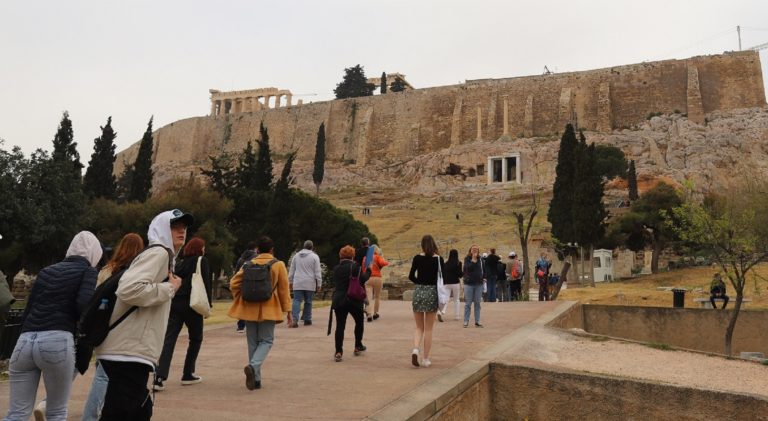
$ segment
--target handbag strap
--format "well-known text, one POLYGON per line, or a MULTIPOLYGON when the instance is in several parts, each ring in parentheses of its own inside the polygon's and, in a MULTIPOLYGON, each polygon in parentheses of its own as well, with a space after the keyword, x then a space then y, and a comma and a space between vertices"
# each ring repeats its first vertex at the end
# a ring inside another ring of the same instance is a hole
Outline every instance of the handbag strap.
POLYGON ((201 275, 201 264, 202 256, 199 256, 197 260, 196 269, 195 273, 199 275, 201 275))

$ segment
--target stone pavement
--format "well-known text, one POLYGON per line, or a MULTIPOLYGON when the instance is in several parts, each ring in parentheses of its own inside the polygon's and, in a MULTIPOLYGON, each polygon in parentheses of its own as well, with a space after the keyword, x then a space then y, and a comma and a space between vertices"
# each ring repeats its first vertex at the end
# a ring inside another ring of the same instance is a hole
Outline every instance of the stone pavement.
MULTIPOLYGON (((428 368, 414 368, 410 356, 414 326, 411 302, 383 301, 380 320, 365 324, 364 343, 369 349, 359 357, 353 356, 353 320, 349 317, 345 338, 345 354, 342 363, 333 362, 333 334, 326 336, 329 307, 315 309, 312 326, 288 329, 285 323, 277 325, 275 342, 262 371, 262 390, 249 391, 245 388, 243 368, 247 361, 246 336, 235 332, 234 322, 210 327, 206 332, 196 371, 205 380, 200 384, 185 387, 180 384, 181 370, 186 350, 186 335, 179 338, 166 390, 156 393, 155 420, 311 419, 356 420, 371 416, 377 419, 399 419, 409 416, 405 412, 425 405, 424 399, 431 399, 423 393, 436 383, 461 382, 463 375, 451 376, 452 371, 459 372, 467 360, 492 358, 517 340, 524 340, 524 332, 534 332, 531 326, 538 325, 563 308, 563 302, 534 302, 482 303, 483 328, 475 328, 473 322, 465 329, 460 321, 454 321, 451 310, 445 323, 436 322, 431 360, 434 364, 428 368)), ((92 367, 85 377, 76 378, 70 402, 69 419, 79 419, 93 372, 92 367)), ((0 384, 0 416, 6 413, 9 393, 8 381, 0 384)), ((227 311, 223 302, 214 310, 227 311)), ((44 393, 41 385, 39 395, 44 393)))

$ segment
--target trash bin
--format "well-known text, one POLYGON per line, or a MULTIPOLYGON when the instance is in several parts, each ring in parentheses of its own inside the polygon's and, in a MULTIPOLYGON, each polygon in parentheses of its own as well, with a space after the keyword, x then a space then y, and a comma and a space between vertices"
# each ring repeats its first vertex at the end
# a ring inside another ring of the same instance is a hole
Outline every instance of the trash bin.
POLYGON ((4 325, 0 325, 0 360, 10 358, 17 341, 21 333, 22 324, 21 321, 24 309, 12 309, 7 315, 6 320, 4 325))
POLYGON ((673 307, 676 308, 684 308, 685 298, 685 294, 686 290, 684 289, 673 289, 673 307))

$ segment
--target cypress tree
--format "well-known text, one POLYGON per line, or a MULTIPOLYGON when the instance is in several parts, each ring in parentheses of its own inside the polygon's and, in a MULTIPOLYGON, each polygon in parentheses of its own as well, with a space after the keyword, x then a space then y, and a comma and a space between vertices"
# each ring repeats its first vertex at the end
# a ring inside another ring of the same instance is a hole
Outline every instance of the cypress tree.
POLYGON ((101 127, 102 135, 94 140, 94 152, 92 153, 88 168, 85 175, 83 189, 88 196, 92 198, 104 198, 112 200, 116 199, 116 179, 113 173, 115 157, 115 146, 114 141, 116 134, 111 125, 111 116, 109 116, 106 125, 101 127))
POLYGON ((585 137, 581 132, 576 160, 572 209, 573 219, 573 228, 576 242, 586 247, 592 247, 603 238, 605 231, 605 219, 607 215, 602 199, 604 194, 604 186, 603 177, 597 165, 596 149, 594 144, 587 146, 585 137))
POLYGON ((153 117, 151 117, 146 130, 141 141, 137 157, 132 169, 131 187, 128 200, 143 202, 149 198, 152 186, 152 182, 153 172, 151 167, 152 163, 153 138, 152 131, 153 117))
POLYGON ((260 126, 260 130, 261 138, 259 142, 259 150, 256 165, 254 187, 256 190, 267 191, 271 188, 273 180, 273 171, 269 141, 268 129, 264 127, 263 121, 260 126))
POLYGON ((256 189, 256 181, 258 177, 257 172, 257 161, 255 153, 252 146, 252 142, 249 141, 238 161, 238 166, 236 170, 237 183, 237 187, 247 189, 256 189))
POLYGON ((387 92, 387 81, 386 72, 382 72, 380 88, 380 93, 382 94, 386 94, 387 92))
POLYGON ((319 195, 319 189, 324 177, 325 149, 325 134, 324 121, 320 126, 318 130, 315 155, 314 160, 313 181, 316 186, 316 195, 319 195))
POLYGON ((77 144, 74 140, 72 124, 67 111, 64 111, 58 128, 53 141, 53 146, 52 161, 56 163, 63 163, 62 169, 80 181, 82 165, 79 160, 79 154, 77 150, 77 144))
POLYGON ((292 165, 294 161, 296 156, 296 151, 289 153, 289 154, 281 174, 280 178, 276 184, 275 189, 278 190, 287 190, 292 182, 290 175, 292 170, 292 165))
POLYGON ((565 243, 577 241, 573 226, 572 211, 574 200, 575 161, 579 145, 572 125, 568 124, 561 139, 556 166, 556 176, 553 188, 553 197, 550 203, 547 217, 552 227, 552 236, 565 243))
POLYGON ((630 160, 629 167, 627 176, 628 180, 629 200, 634 201, 639 198, 638 192, 637 179, 635 165, 635 160, 630 160))

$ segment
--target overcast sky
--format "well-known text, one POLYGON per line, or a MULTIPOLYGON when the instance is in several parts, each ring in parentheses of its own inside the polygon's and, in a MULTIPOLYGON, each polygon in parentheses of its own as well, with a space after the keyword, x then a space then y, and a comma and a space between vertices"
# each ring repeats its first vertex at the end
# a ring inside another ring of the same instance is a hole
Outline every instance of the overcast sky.
MULTIPOLYGON (((617 1, 581 1, 435 0, 235 1, 160 0, 27 1, 0 2, 0 139, 5 139, 4 150, 19 144, 27 154, 38 148, 52 150, 52 140, 64 109, 69 111, 83 164, 87 165, 102 124, 112 115, 118 151, 139 140, 152 114, 157 128, 183 118, 209 114, 209 88, 229 90, 269 87, 288 89, 306 102, 331 99, 345 67, 361 64, 370 78, 385 71, 403 73, 415 88, 455 84, 467 79, 498 78, 541 74, 545 65, 557 72, 584 70, 639 62, 717 53, 738 49, 736 26, 741 24, 743 48, 768 42, 768 0, 735 1, 617 1)), ((768 49, 761 52, 764 81, 768 81, 768 49)))

